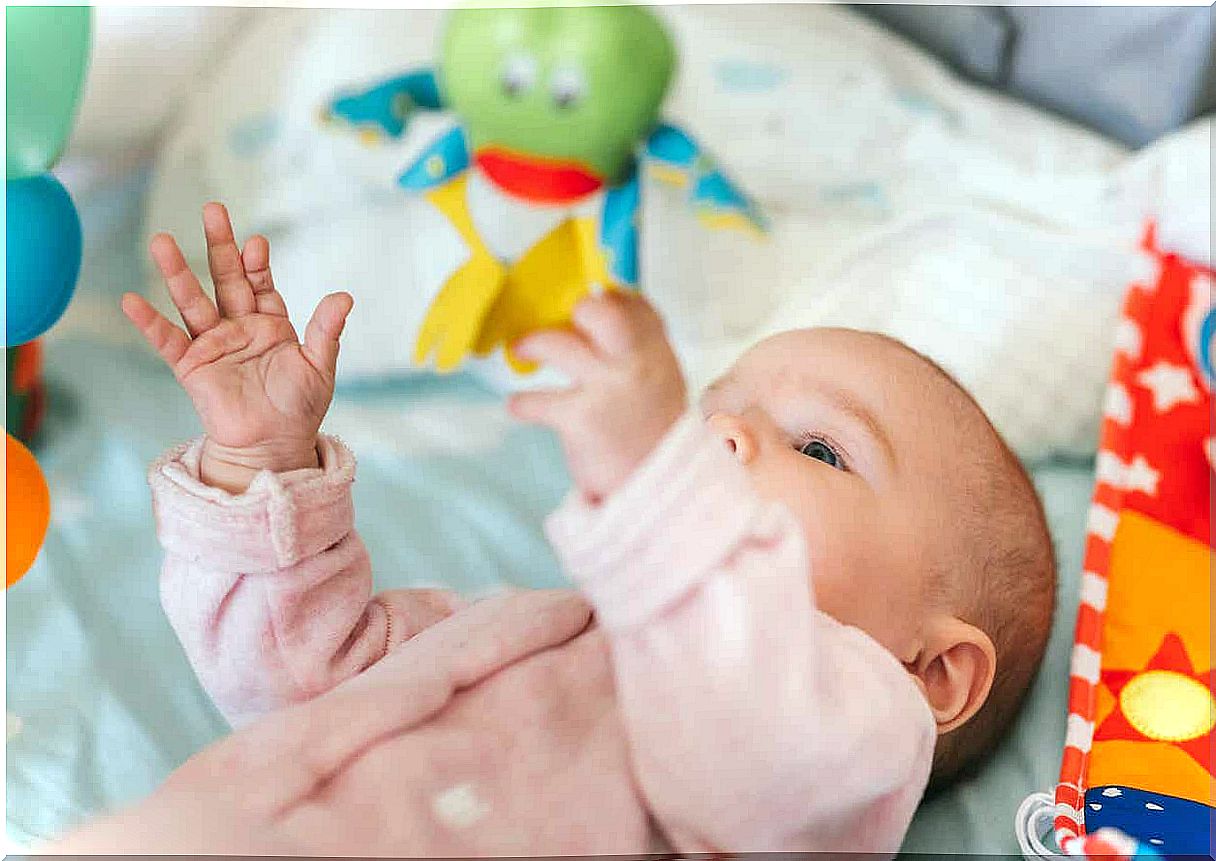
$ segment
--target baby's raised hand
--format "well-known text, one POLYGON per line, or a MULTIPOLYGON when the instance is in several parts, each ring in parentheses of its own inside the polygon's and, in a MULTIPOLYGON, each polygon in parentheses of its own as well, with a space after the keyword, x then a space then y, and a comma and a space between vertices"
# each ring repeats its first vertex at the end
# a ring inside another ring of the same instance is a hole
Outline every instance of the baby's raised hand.
POLYGON ((257 235, 246 242, 243 252, 237 248, 227 210, 215 202, 203 208, 203 222, 216 301, 211 300, 187 265, 175 239, 162 233, 151 240, 150 250, 185 325, 185 330, 167 320, 142 297, 129 292, 122 298, 123 311, 168 365, 191 399, 205 429, 201 468, 203 482, 235 492, 243 491, 256 473, 264 468, 279 472, 317 465, 317 433, 333 395, 339 337, 354 300, 348 293, 327 295, 316 307, 301 344, 271 277, 268 241, 257 235))
POLYGON ((656 446, 687 408, 686 383, 657 313, 643 297, 631 291, 615 291, 583 300, 574 311, 574 329, 547 330, 525 337, 515 346, 520 356, 556 368, 572 381, 569 389, 525 392, 514 395, 509 402, 510 412, 521 420, 551 427, 560 437, 574 483, 590 501, 599 501, 617 489, 656 446))

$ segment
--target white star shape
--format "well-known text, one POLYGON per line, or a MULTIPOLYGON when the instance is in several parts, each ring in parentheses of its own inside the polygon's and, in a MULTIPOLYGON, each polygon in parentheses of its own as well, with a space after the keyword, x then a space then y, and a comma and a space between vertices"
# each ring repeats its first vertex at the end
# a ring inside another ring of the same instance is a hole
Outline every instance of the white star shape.
POLYGON ((1100 480, 1118 489, 1132 491, 1138 491, 1150 496, 1155 496, 1161 473, 1150 465, 1143 455, 1137 454, 1130 463, 1125 463, 1116 456, 1106 452, 1101 452, 1098 457, 1097 474, 1100 480))
POLYGON ((1133 408, 1132 399, 1124 386, 1116 382, 1112 382, 1108 387, 1104 404, 1104 415, 1119 424, 1124 426, 1129 425, 1132 419, 1133 408))
POLYGON ((1136 455, 1124 474, 1125 487, 1129 490, 1137 490, 1147 495, 1156 496, 1158 483, 1161 477, 1161 473, 1153 468, 1142 455, 1136 455))
POLYGON ((1181 403, 1190 403, 1199 399, 1199 393, 1192 380, 1191 372, 1185 366, 1159 361, 1152 367, 1139 373, 1136 378, 1137 382, 1152 393, 1154 410, 1158 413, 1167 413, 1175 406, 1181 403))
POLYGON ((1156 292, 1161 272, 1161 265, 1156 256, 1146 252, 1138 252, 1133 259, 1130 275, 1134 285, 1147 292, 1156 292))
POLYGON ((1115 337, 1116 350, 1124 353, 1130 358, 1135 359, 1139 357, 1142 344, 1142 337, 1140 327, 1133 321, 1123 317, 1118 324, 1115 337))

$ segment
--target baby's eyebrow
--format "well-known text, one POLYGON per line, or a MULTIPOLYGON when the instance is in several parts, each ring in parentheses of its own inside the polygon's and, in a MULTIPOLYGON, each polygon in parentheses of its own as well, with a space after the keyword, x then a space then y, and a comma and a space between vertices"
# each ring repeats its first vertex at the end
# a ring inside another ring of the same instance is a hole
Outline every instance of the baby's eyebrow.
POLYGON ((828 387, 822 391, 832 406, 865 428, 878 443, 892 470, 897 466, 897 460, 895 449, 886 431, 870 410, 849 392, 845 390, 828 387))

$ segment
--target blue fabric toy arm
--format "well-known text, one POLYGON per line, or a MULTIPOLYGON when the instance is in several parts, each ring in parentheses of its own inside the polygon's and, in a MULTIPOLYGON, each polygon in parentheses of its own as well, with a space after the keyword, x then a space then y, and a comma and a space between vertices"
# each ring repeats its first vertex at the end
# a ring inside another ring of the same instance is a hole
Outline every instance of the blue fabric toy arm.
POLYGON ((599 242, 607 257, 610 274, 621 286, 636 289, 638 285, 638 233, 637 214, 640 203, 640 181, 636 170, 624 183, 609 189, 605 195, 601 217, 599 242))
POLYGON ((714 229, 745 228, 760 232, 767 232, 767 221, 757 204, 751 200, 730 180, 707 152, 688 134, 674 125, 660 124, 646 141, 645 158, 651 173, 661 180, 688 189, 688 200, 703 223, 714 229))
POLYGON ((409 117, 415 110, 441 110, 446 108, 433 70, 421 68, 389 79, 362 90, 341 92, 334 96, 323 109, 325 119, 344 123, 375 135, 398 138, 405 132, 409 117))
POLYGON ((466 171, 469 165, 469 152, 463 127, 455 126, 440 135, 426 147, 408 168, 399 175, 397 182, 400 187, 411 192, 425 192, 444 184, 466 171))

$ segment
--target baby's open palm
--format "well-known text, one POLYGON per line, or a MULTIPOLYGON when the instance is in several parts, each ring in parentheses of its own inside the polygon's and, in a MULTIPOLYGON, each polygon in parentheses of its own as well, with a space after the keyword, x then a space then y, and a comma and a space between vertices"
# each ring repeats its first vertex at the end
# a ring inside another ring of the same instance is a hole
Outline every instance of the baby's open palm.
POLYGON ((213 303, 189 268, 174 238, 163 234, 154 237, 149 248, 185 325, 185 330, 173 324, 136 293, 125 295, 122 309, 167 364, 193 401, 209 441, 227 449, 279 451, 311 447, 332 398, 339 337, 353 301, 345 292, 328 295, 318 304, 301 342, 288 317, 284 301, 274 287, 269 264, 269 246, 265 237, 253 237, 238 251, 228 214, 220 204, 208 204, 203 212, 209 266, 217 297, 213 303))

